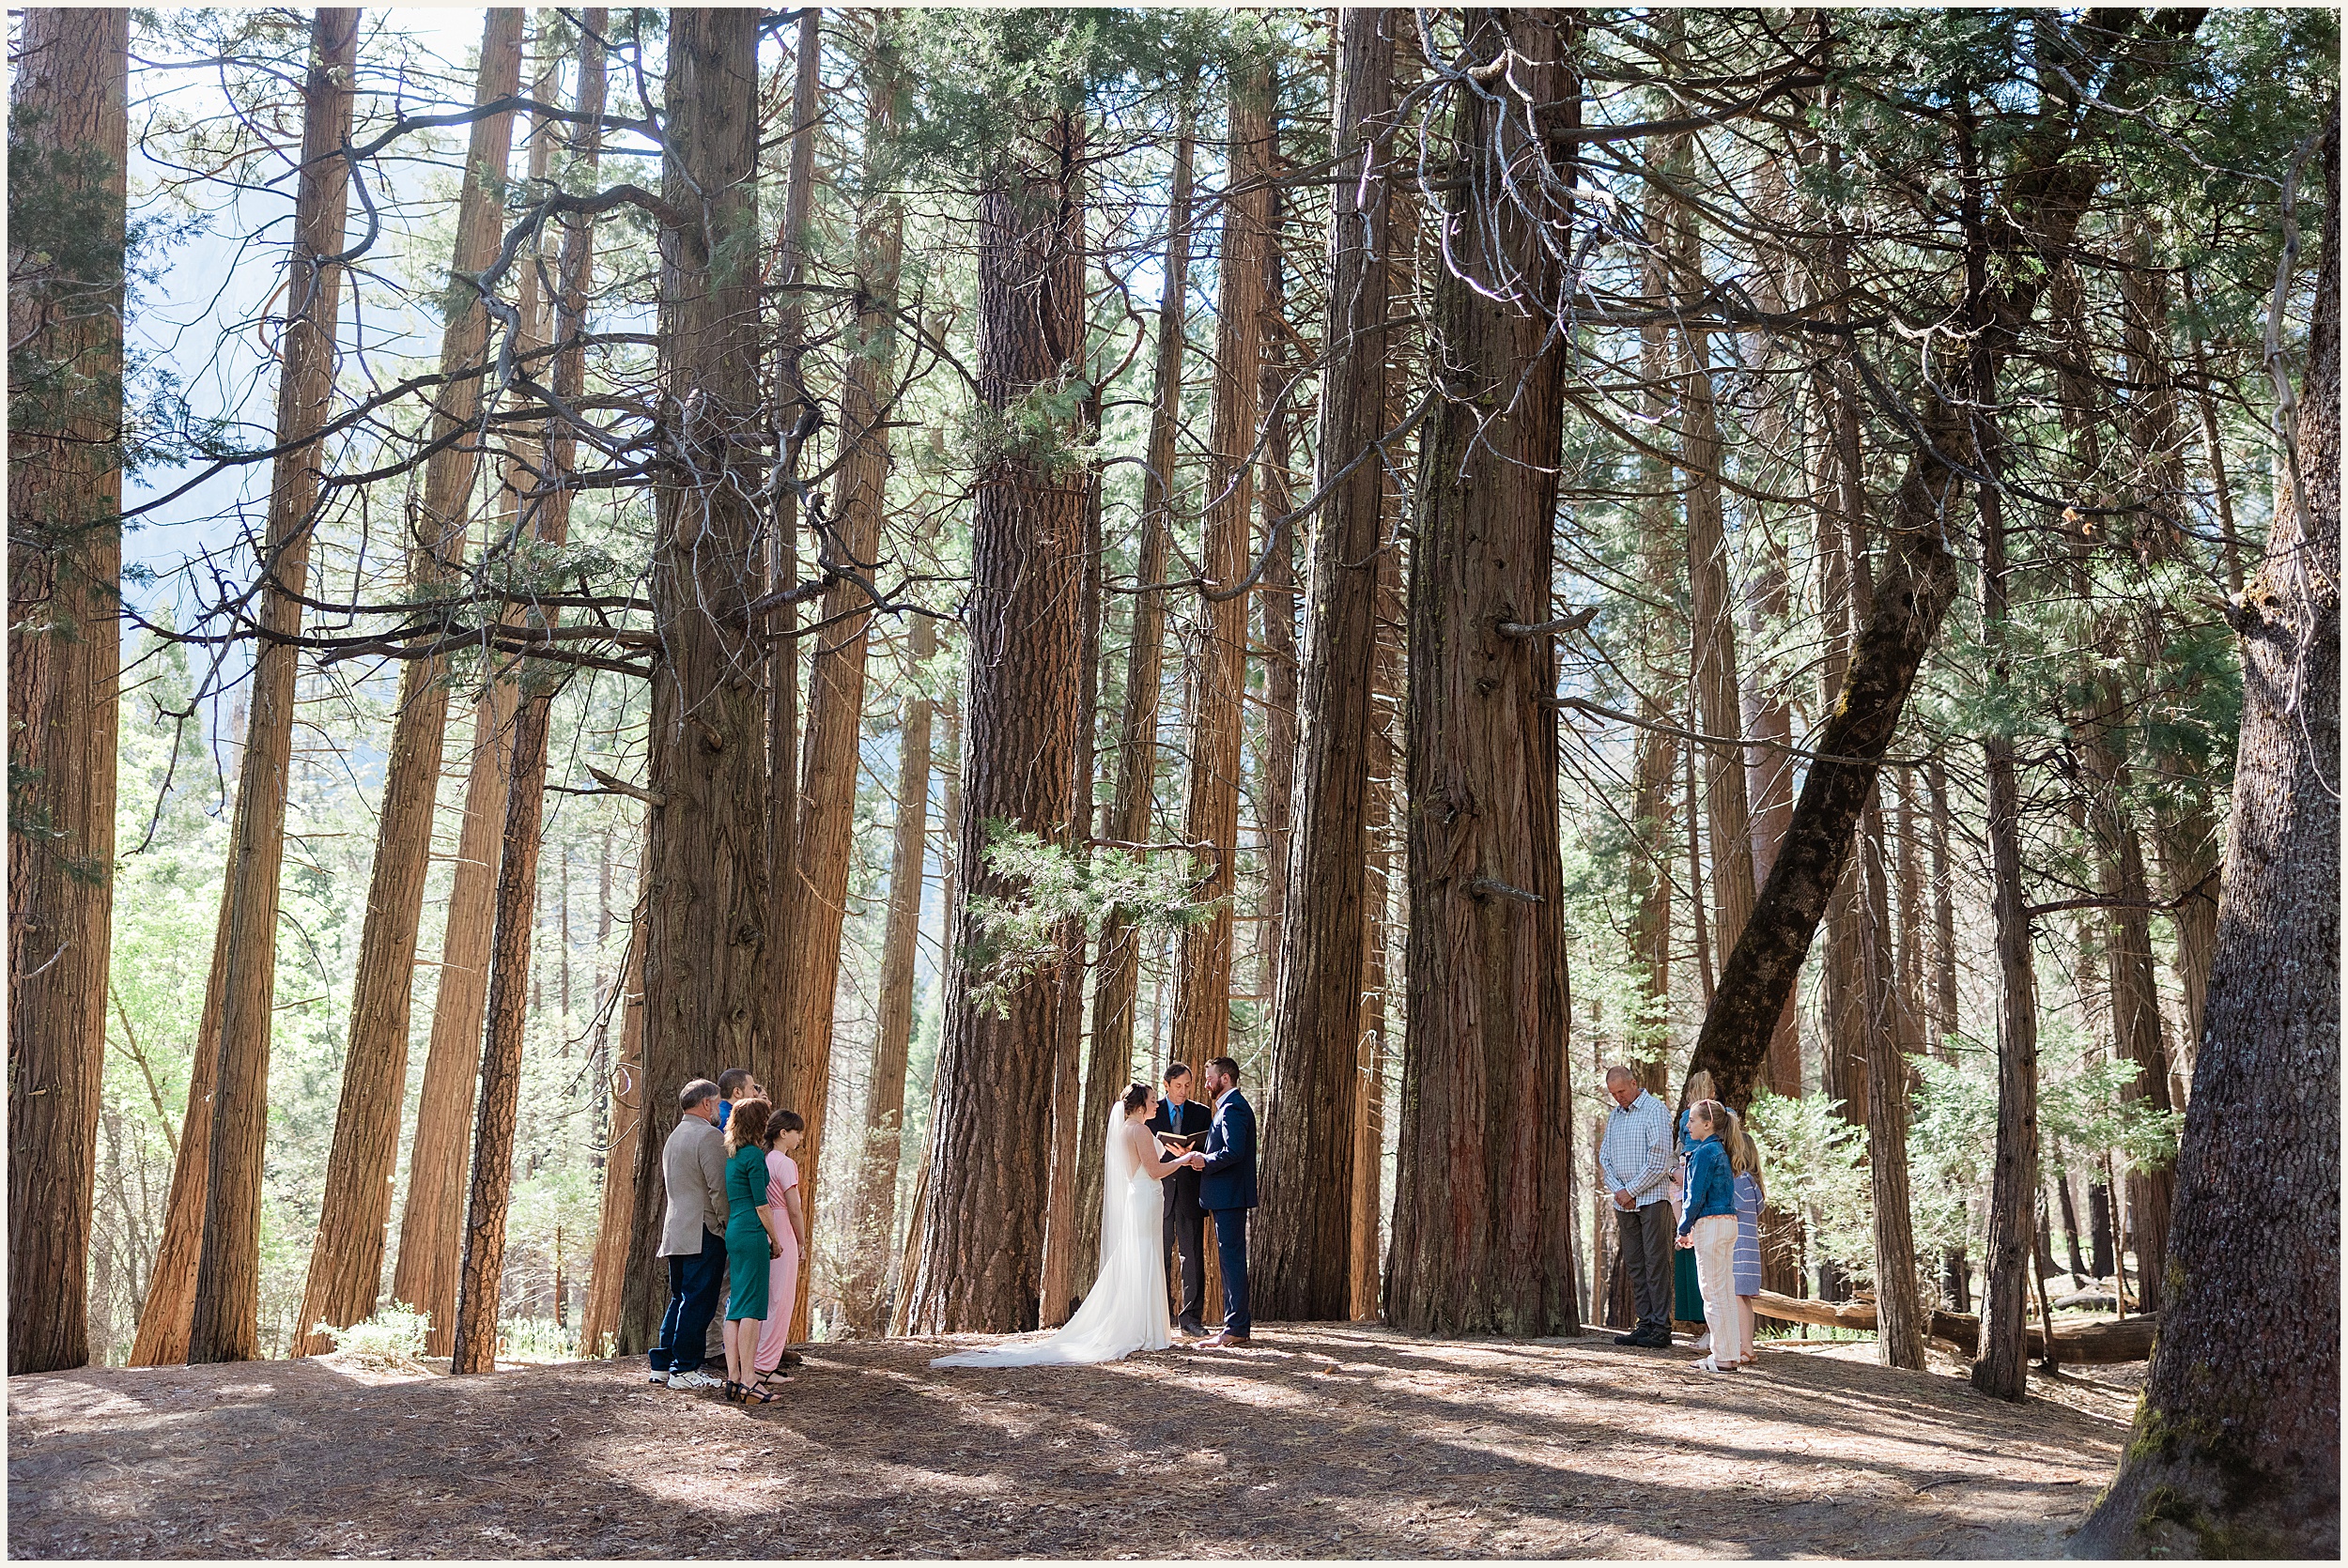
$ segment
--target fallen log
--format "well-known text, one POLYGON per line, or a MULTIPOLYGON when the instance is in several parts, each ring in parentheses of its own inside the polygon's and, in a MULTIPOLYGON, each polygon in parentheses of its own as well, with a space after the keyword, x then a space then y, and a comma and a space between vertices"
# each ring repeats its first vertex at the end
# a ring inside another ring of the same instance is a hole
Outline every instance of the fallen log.
MULTIPOLYGON (((2115 1322, 2095 1323, 2056 1330, 2055 1344, 2060 1364, 2116 1364, 2148 1360, 2157 1325, 2157 1316, 2138 1316, 2115 1322)), ((1831 1302, 1795 1299, 1764 1290, 1755 1299, 1755 1314, 1771 1319, 1872 1332, 1877 1326, 1875 1305, 1870 1301, 1831 1302)), ((1951 1343, 1967 1356, 1978 1354, 1979 1321, 1976 1315, 1936 1310, 1930 1313, 1925 1333, 1951 1343)), ((2033 1359, 2042 1355, 2040 1330, 2033 1326, 2028 1331, 2029 1353, 2033 1359)))

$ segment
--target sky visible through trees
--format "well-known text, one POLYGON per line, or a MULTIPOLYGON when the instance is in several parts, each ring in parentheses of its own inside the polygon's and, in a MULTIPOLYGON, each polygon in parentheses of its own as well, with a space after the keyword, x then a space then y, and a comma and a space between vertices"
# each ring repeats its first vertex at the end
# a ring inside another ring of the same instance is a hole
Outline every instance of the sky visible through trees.
MULTIPOLYGON (((2336 264, 2337 16, 2325 11, 1641 9, 1525 11, 138 11, 122 44, 11 18, 11 996, 42 1022, 11 1060, 12 1115, 40 1073, 92 1074, 11 1174, 88 1214, 87 1257, 36 1260, 85 1288, 90 1360, 294 1354, 371 1317, 447 1354, 455 1312, 528 1358, 640 1349, 657 1306, 648 1256, 677 1084, 741 1064, 807 1119, 812 1248, 798 1333, 1019 1330, 1060 1322, 1092 1276, 1099 1122, 1124 1081, 1231 1051, 1267 1123, 1259 1315, 1373 1315, 1414 1331, 1556 1333, 1619 1321, 1629 1298, 1594 1161, 1614 1062, 1674 1102, 1699 1068, 1752 1120, 1769 1168, 1769 1289, 1877 1307, 1886 1364, 1918 1365, 1936 1313, 1978 1317, 1977 1387, 2019 1398, 2028 1332, 2194 1303, 2197 1075, 2251 935, 2226 915, 2237 798, 2282 812, 2339 776, 2305 649, 2245 688, 2246 605, 2337 625, 2336 588, 2292 575, 2338 541, 2320 278, 2336 264), (2316 761, 2235 757, 2276 691, 2316 761), (313 265, 295 246, 296 192, 347 211, 313 265), (58 107, 61 59, 109 84, 91 130, 58 107), (302 332, 328 360, 322 404, 301 404, 302 332), (91 184, 119 132, 118 207, 91 184)), ((2337 1080, 2337 1019, 2292 1069, 2337 1080)))

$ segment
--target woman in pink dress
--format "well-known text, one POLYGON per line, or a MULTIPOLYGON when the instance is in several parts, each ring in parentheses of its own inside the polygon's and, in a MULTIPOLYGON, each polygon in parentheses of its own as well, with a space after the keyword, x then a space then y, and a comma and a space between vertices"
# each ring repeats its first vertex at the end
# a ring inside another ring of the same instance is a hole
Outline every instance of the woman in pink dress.
POLYGON ((787 1217, 788 1223, 777 1225, 779 1250, 769 1266, 768 1299, 770 1307, 755 1349, 754 1367, 759 1385, 789 1377, 783 1363, 798 1360, 788 1348, 806 1232, 800 1174, 792 1154, 804 1139, 804 1120, 796 1112, 782 1109, 774 1113, 766 1130, 767 1200, 778 1217, 787 1217))

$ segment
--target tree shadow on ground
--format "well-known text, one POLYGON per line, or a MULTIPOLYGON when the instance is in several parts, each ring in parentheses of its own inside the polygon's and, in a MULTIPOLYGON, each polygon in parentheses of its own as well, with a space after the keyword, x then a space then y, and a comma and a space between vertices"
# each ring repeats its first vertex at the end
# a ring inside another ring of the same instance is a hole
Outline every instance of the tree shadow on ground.
POLYGON ((568 1363, 477 1377, 368 1382, 323 1361, 63 1374, 9 1380, 9 1547, 16 1556, 842 1556, 995 1557, 2052 1555, 2109 1472, 2126 1427, 2124 1398, 2109 1413, 1985 1400, 1949 1376, 1890 1372, 1831 1351, 1776 1351, 1757 1372, 1698 1380, 1679 1356, 1583 1341, 1424 1340, 1365 1325, 1265 1326, 1253 1348, 1147 1356, 1103 1367, 931 1370, 928 1358, 972 1340, 817 1345, 780 1401, 758 1411, 647 1386, 641 1361, 568 1363))

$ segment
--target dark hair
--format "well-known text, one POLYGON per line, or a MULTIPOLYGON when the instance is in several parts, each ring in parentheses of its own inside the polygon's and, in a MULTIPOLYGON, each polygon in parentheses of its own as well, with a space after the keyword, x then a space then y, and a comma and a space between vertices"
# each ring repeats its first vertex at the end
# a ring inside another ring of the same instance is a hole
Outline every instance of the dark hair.
POLYGON ((1187 1065, 1178 1062, 1168 1068, 1165 1074, 1165 1082, 1170 1084, 1181 1079, 1185 1079, 1191 1076, 1191 1069, 1187 1065))
POLYGON ((734 1101, 726 1128, 727 1149, 730 1156, 745 1147, 764 1145, 771 1111, 768 1102, 759 1098, 734 1101))
POLYGON ((1132 1082, 1122 1095, 1121 1103, 1124 1111, 1128 1115, 1148 1102, 1151 1093, 1150 1086, 1143 1082, 1132 1082))
POLYGON ((681 1111, 689 1111, 720 1094, 718 1085, 705 1079, 696 1079, 687 1083, 679 1093, 679 1106, 681 1111))
POLYGON ((771 1150, 784 1133, 795 1131, 804 1132, 805 1119, 794 1110, 777 1109, 772 1112, 764 1139, 764 1145, 771 1150))
POLYGON ((726 1069, 718 1076, 718 1083, 720 1093, 729 1099, 734 1099, 743 1087, 752 1082, 752 1075, 748 1068, 738 1067, 726 1069))
POLYGON ((1209 1068, 1225 1076, 1234 1084, 1240 1082, 1240 1066, 1236 1059, 1227 1054, 1210 1059, 1206 1065, 1209 1068))

